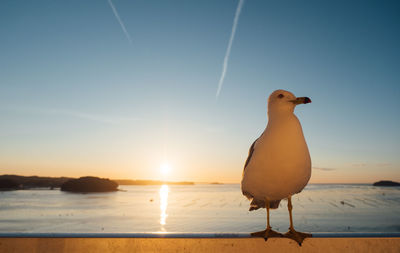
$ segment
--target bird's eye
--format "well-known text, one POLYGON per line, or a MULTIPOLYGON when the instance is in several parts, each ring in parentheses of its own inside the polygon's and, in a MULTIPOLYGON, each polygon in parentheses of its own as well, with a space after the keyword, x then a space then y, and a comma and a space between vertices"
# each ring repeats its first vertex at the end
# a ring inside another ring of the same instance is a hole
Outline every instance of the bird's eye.
POLYGON ((283 94, 279 94, 278 97, 279 98, 283 98, 285 96, 283 94))

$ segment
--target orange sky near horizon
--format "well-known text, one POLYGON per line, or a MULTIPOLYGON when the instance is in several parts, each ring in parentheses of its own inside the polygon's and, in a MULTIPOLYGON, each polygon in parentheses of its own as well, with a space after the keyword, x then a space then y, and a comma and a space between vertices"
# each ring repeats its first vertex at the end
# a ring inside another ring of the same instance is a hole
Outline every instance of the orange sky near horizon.
MULTIPOLYGON (((40 176, 59 177, 63 176, 68 177, 95 176, 113 179, 154 180, 179 181, 204 182, 240 183, 242 171, 241 164, 232 164, 232 167, 223 167, 223 164, 217 164, 218 168, 225 168, 223 169, 214 169, 208 164, 198 164, 189 168, 185 166, 177 161, 174 163, 160 159, 159 161, 151 161, 137 166, 122 164, 116 165, 111 162, 107 163, 98 164, 94 166, 89 164, 75 162, 65 163, 61 166, 48 161, 26 163, 19 161, 17 167, 15 161, 9 165, 3 163, 3 168, 7 167, 11 168, 13 164, 15 169, 1 169, 0 174, 13 174, 27 176, 40 176), (163 167, 166 162, 170 168, 167 173, 163 173, 163 167)), ((372 183, 381 180, 387 180, 400 181, 400 176, 395 168, 387 168, 377 175, 375 169, 371 169, 368 165, 351 165, 347 167, 333 169, 329 168, 312 167, 312 175, 309 183, 372 183)))

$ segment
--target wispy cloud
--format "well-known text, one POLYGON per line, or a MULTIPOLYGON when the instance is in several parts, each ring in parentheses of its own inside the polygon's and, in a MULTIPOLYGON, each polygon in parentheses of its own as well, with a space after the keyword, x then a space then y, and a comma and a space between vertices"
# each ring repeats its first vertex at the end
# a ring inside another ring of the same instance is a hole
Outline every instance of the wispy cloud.
POLYGON ((127 30, 118 13, 112 1, 110 0, 108 0, 108 2, 112 10, 120 25, 123 31, 130 43, 132 43, 132 40, 127 30))
POLYGON ((331 168, 319 167, 311 167, 316 170, 327 171, 332 171, 337 170, 335 168, 331 168))
POLYGON ((218 84, 218 88, 216 93, 216 97, 217 99, 219 95, 224 81, 228 65, 229 58, 231 49, 233 42, 237 26, 238 23, 241 10, 244 3, 244 0, 240 0, 237 7, 234 19, 231 33, 229 41, 224 60, 223 65, 223 67, 220 79, 218 84))
POLYGON ((390 163, 384 162, 382 163, 376 163, 376 166, 379 167, 387 167, 393 165, 390 163))
POLYGON ((120 124, 125 122, 143 120, 139 118, 130 117, 114 116, 95 114, 78 111, 69 110, 67 109, 53 108, 31 107, 23 107, 17 106, 19 107, 13 107, 8 109, 22 112, 34 114, 50 115, 61 116, 65 116, 82 119, 108 124, 120 124))
MULTIPOLYGON (((140 119, 136 118, 123 117, 115 116, 101 115, 75 111, 60 109, 47 109, 47 112, 47 113, 52 114, 62 115, 89 120, 103 123, 112 124, 118 124, 129 121, 136 121, 140 119)), ((42 112, 46 112, 46 111, 42 111, 42 112)))
POLYGON ((388 167, 392 165, 391 163, 386 162, 374 163, 368 162, 364 162, 362 163, 351 163, 350 166, 353 167, 358 167, 356 168, 361 167, 388 167))
POLYGON ((352 163, 351 166, 354 167, 365 167, 368 165, 365 163, 352 163))

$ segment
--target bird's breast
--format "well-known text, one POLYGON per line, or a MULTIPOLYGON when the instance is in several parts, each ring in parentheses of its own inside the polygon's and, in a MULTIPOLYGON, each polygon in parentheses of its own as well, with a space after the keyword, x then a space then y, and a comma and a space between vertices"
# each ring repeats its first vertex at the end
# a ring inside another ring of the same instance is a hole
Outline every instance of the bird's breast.
POLYGON ((269 194, 269 197, 281 199, 301 191, 307 183, 311 175, 311 161, 307 145, 298 119, 294 115, 294 118, 290 118, 277 121, 270 121, 266 129, 255 145, 253 156, 245 171, 243 182, 258 186, 254 189, 257 193, 253 194, 264 195, 269 194))

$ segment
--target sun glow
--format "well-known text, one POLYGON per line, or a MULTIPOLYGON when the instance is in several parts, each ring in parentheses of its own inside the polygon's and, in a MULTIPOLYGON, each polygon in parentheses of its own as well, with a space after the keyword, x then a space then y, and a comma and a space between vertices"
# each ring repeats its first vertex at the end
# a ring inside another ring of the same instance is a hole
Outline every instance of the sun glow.
POLYGON ((171 170, 171 168, 169 164, 167 163, 163 163, 162 165, 161 163, 160 170, 161 174, 164 175, 164 176, 169 174, 171 170))

